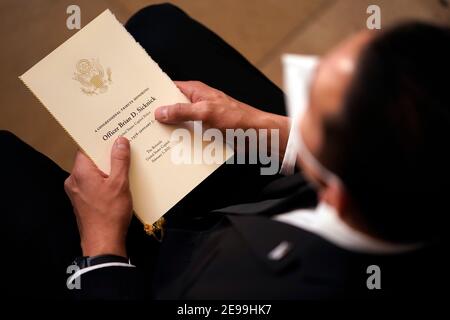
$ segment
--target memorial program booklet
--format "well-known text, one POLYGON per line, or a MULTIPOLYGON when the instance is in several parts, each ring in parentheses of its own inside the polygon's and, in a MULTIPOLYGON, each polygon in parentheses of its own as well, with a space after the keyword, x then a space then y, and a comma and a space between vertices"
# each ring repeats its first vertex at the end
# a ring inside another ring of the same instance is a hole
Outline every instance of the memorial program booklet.
MULTIPOLYGON (((173 161, 170 153, 174 145, 188 148, 193 153, 204 147, 204 142, 195 144, 187 139, 181 139, 175 143, 172 138, 172 132, 178 127, 165 125, 155 121, 154 110, 160 106, 189 101, 169 78, 127 31, 109 10, 106 10, 25 73, 20 78, 81 148, 104 173, 110 173, 110 152, 115 139, 120 136, 124 136, 130 140, 131 148, 130 186, 136 215, 147 227, 152 225, 172 207, 215 170, 232 154, 231 149, 219 141, 208 142, 219 144, 214 146, 223 151, 223 161, 208 164, 195 162, 178 164, 173 161)), ((192 131, 192 127, 187 123, 184 127, 192 131)))

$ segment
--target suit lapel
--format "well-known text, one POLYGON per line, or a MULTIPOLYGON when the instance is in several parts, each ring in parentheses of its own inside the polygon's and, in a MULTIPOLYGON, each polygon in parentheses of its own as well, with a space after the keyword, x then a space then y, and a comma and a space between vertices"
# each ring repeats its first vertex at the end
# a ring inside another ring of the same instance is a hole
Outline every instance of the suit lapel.
POLYGON ((261 262, 271 271, 277 273, 281 272, 290 267, 295 265, 300 266, 301 263, 300 258, 299 242, 301 237, 302 246, 306 244, 304 239, 315 239, 314 235, 311 237, 302 237, 304 231, 289 225, 265 217, 251 216, 228 216, 234 228, 238 231, 257 259, 261 262))
MULTIPOLYGON (((250 247, 256 258, 262 262, 271 272, 280 272, 295 263, 299 263, 298 247, 297 246, 299 229, 270 219, 266 217, 275 214, 288 211, 294 208, 310 207, 316 204, 317 200, 315 192, 299 173, 295 175, 275 180, 265 188, 263 194, 265 198, 259 202, 235 205, 219 209, 211 212, 224 216, 228 222, 223 225, 235 229, 242 237, 246 244, 250 247)), ((192 260, 196 264, 191 264, 186 273, 174 283, 158 294, 159 298, 173 297, 174 292, 178 298, 182 297, 196 280, 203 270, 220 252, 221 241, 226 241, 227 233, 227 227, 221 231, 212 234, 208 232, 200 236, 198 240, 199 249, 192 260)))

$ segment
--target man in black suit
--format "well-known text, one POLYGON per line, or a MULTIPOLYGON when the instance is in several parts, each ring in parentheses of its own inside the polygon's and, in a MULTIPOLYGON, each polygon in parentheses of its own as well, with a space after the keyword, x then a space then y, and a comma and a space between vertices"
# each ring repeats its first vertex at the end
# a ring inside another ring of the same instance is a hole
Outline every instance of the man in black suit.
POLYGON ((166 215, 165 233, 161 243, 146 235, 141 226, 132 216, 132 200, 128 186, 129 142, 120 137, 112 149, 110 176, 103 174, 82 154, 78 152, 71 176, 9 133, 0 134, 2 177, 0 211, 3 215, 4 286, 11 295, 119 299, 149 298, 168 299, 297 299, 406 297, 436 293, 443 275, 438 253, 442 254, 443 218, 442 205, 449 188, 449 156, 442 150, 446 143, 450 121, 450 106, 446 78, 450 72, 450 33, 449 29, 421 24, 407 24, 376 34, 364 32, 352 37, 322 58, 311 82, 308 108, 300 119, 293 119, 293 130, 285 116, 282 92, 241 56, 214 34, 171 5, 159 5, 143 9, 130 19, 126 27, 171 78, 181 80, 199 80, 208 84, 180 81, 178 85, 193 103, 162 107, 155 112, 156 119, 163 123, 176 123, 188 120, 201 120, 209 126, 224 130, 228 128, 276 128, 280 130, 280 157, 284 168, 293 168, 296 161, 301 170, 286 176, 260 176, 258 165, 224 165, 166 215), (77 255, 75 263, 80 269, 71 275, 65 271, 77 255), (70 200, 64 195, 63 182, 70 200))

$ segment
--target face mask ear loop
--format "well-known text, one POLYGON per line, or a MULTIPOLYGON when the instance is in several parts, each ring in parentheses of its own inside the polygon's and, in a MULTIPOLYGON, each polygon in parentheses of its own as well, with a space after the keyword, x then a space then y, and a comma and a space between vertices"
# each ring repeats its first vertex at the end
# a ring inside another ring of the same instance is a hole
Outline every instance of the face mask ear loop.
POLYGON ((294 139, 293 144, 300 158, 307 163, 314 167, 327 184, 335 183, 342 187, 343 185, 340 178, 322 165, 307 148, 303 140, 300 127, 307 108, 309 104, 310 86, 313 76, 319 62, 318 58, 314 56, 308 56, 287 54, 282 57, 284 72, 284 78, 286 93, 286 99, 290 115, 292 120, 291 124, 294 134, 292 137, 294 139))
MULTIPOLYGON (((331 184, 332 183, 337 184, 342 187, 343 185, 340 178, 335 174, 323 166, 308 149, 305 144, 302 136, 300 126, 298 126, 297 130, 297 134, 296 143, 299 157, 304 161, 313 167, 317 171, 327 184, 331 184)), ((297 123, 301 123, 301 119, 297 119, 297 123)))

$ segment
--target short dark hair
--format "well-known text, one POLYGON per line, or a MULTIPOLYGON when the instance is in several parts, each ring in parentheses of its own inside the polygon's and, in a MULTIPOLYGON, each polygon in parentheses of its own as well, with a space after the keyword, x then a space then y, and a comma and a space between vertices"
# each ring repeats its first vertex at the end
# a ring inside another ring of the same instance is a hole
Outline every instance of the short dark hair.
POLYGON ((446 202, 450 195, 450 159, 449 155, 450 121, 450 28, 415 22, 408 22, 383 31, 376 35, 363 50, 359 58, 356 71, 346 95, 341 113, 324 121, 325 142, 318 158, 341 178, 356 208, 359 216, 373 233, 387 240, 399 242, 428 241, 441 236, 446 217, 450 212, 446 202))

